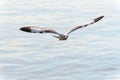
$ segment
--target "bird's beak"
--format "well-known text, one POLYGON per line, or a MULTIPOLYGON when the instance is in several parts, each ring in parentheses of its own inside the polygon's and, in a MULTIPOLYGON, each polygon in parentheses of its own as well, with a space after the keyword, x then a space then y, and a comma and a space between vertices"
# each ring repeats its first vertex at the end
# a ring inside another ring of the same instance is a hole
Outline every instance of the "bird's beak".
POLYGON ((59 36, 51 35, 56 38, 61 38, 59 36))

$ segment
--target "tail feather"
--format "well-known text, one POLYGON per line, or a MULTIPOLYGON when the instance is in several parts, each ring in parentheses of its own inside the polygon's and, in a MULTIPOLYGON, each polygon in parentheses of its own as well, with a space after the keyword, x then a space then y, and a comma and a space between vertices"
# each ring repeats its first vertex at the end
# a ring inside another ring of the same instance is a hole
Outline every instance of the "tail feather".
POLYGON ((61 37, 53 35, 52 36, 59 39, 61 37))

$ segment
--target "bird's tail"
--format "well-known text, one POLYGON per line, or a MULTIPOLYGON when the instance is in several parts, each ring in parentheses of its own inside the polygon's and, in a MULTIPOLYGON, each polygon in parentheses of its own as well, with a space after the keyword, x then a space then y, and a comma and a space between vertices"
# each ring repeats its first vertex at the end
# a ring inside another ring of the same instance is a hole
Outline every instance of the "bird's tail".
POLYGON ((61 37, 53 35, 52 36, 59 39, 61 37))

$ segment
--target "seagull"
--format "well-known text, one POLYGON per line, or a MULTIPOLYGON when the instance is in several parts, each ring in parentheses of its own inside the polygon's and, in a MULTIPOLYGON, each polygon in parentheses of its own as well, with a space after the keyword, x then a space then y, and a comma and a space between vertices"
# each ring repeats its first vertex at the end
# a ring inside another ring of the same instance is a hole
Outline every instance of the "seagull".
POLYGON ((46 33, 50 33, 57 34, 52 36, 60 40, 67 40, 70 33, 80 28, 86 27, 97 22, 103 18, 105 16, 100 16, 96 18, 95 18, 90 22, 86 24, 78 26, 73 28, 69 31, 68 32, 63 34, 56 31, 48 27, 43 27, 31 26, 21 27, 20 30, 25 32, 36 33, 42 33, 40 34, 46 33))

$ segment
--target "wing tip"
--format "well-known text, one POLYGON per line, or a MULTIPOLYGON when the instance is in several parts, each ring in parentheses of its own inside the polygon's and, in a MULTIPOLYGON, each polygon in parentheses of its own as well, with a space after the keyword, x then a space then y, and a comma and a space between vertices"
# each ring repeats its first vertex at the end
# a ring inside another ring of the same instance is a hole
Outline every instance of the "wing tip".
POLYGON ((21 27, 20 30, 26 32, 31 32, 31 31, 30 27, 21 27))
POLYGON ((94 19, 94 22, 98 22, 100 20, 105 16, 103 15, 101 16, 100 16, 94 19))

